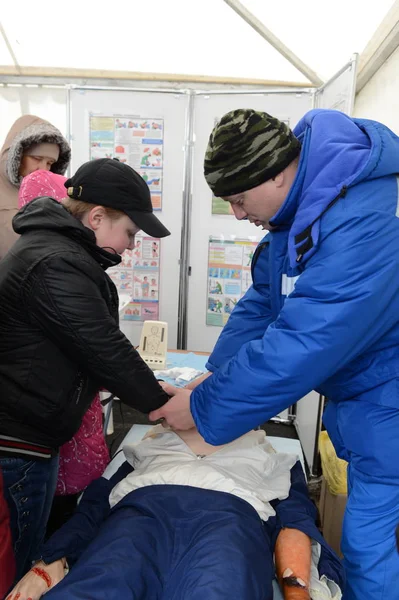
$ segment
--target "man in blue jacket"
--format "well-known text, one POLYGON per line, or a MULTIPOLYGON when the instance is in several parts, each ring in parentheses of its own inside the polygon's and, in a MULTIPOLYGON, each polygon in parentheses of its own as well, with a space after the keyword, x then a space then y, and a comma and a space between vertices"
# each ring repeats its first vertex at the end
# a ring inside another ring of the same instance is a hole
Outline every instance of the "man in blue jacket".
POLYGON ((229 201, 237 219, 246 219, 270 231, 259 245, 252 262, 253 285, 236 306, 215 347, 207 365, 211 375, 192 391, 180 390, 164 407, 151 413, 150 418, 165 418, 171 427, 190 428, 194 422, 207 443, 223 444, 279 413, 314 389, 329 398, 323 420, 339 456, 348 461, 348 500, 342 543, 348 582, 345 600, 395 600, 399 587, 399 561, 395 544, 395 528, 399 518, 399 261, 398 179, 399 169, 399 138, 383 125, 373 121, 353 119, 335 110, 312 110, 304 116, 293 132, 278 120, 265 113, 241 109, 226 114, 212 131, 205 158, 205 177, 214 194, 229 201))

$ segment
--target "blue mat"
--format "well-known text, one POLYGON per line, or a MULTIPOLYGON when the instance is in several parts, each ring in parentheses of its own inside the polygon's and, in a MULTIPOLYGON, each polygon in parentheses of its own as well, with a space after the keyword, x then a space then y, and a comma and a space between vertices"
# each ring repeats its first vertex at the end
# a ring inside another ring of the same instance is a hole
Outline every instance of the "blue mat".
MULTIPOLYGON (((182 353, 168 352, 166 362, 166 368, 165 370, 178 367, 187 367, 195 369, 202 372, 207 371, 205 366, 208 360, 208 356, 198 355, 192 352, 186 354, 182 353)), ((179 387, 183 387, 187 382, 181 384, 177 384, 175 380, 168 377, 160 377, 166 382, 179 387)))

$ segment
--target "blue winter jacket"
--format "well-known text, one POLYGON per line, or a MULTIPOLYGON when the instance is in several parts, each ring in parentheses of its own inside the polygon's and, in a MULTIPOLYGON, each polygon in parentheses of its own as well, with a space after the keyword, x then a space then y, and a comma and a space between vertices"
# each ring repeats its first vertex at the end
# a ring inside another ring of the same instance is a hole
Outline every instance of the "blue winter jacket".
MULTIPOLYGON (((382 124, 368 120, 352 119, 336 110, 313 110, 306 114, 293 132, 303 144, 296 179, 283 205, 271 222, 276 228, 264 238, 257 248, 252 264, 253 285, 237 305, 222 332, 207 365, 213 374, 191 394, 191 410, 198 429, 207 442, 216 445, 226 443, 279 413, 313 390, 323 393, 334 407, 348 400, 362 400, 399 409, 399 233, 398 202, 399 138, 382 124)), ((349 458, 337 431, 338 411, 332 411, 327 426, 340 455, 349 458)), ((365 447, 360 447, 354 451, 361 455, 365 447)))

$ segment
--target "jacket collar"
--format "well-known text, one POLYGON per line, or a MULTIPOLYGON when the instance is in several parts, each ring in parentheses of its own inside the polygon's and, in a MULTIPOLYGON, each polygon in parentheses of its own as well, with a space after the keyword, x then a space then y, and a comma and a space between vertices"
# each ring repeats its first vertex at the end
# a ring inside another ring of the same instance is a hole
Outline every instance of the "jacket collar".
POLYGON ((55 231, 75 241, 79 244, 101 265, 104 270, 117 265, 121 262, 121 257, 117 254, 111 253, 97 245, 94 232, 87 228, 77 219, 61 204, 52 198, 46 197, 42 197, 34 200, 23 207, 15 216, 13 220, 13 227, 16 232, 21 235, 29 231, 38 230, 46 231, 44 230, 55 231))

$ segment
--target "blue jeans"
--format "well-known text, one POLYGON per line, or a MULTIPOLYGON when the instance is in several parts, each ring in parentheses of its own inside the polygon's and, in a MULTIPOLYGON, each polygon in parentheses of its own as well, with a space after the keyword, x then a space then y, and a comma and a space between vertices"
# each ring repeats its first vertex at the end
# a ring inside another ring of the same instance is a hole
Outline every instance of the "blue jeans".
POLYGON ((9 507, 11 530, 13 540, 17 571, 16 576, 16 581, 22 577, 30 568, 32 560, 38 558, 38 554, 45 535, 46 528, 56 487, 58 472, 58 456, 46 461, 26 460, 22 458, 10 457, 0 457, 0 465, 3 473, 4 485, 4 495, 9 507))

